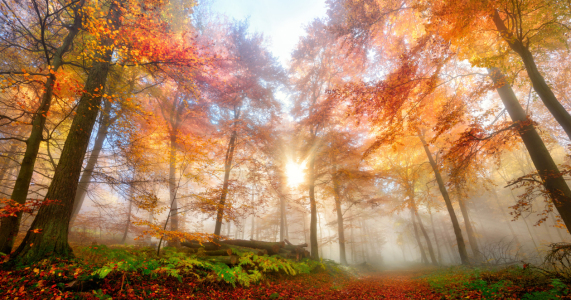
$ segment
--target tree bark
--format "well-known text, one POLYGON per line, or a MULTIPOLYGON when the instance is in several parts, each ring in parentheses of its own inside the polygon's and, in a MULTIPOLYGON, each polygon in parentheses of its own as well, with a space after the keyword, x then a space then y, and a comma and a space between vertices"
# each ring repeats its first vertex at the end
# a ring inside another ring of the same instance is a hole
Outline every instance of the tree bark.
MULTIPOLYGON (((170 222, 170 231, 179 231, 178 205, 176 197, 177 192, 176 177, 176 132, 176 128, 171 132, 170 141, 169 170, 169 198, 171 202, 170 215, 171 213, 170 222)), ((169 242, 169 244, 174 247, 180 247, 180 242, 177 238, 169 242)))
POLYGON ((467 208, 465 204, 464 200, 458 191, 458 201, 464 221, 471 249, 473 253, 475 262, 478 263, 482 261, 481 255, 474 232, 468 212, 467 208))
MULTIPOLYGON (((31 180, 34 172, 34 168, 40 145, 43 140, 43 133, 48 113, 51 105, 53 94, 53 89, 57 80, 55 73, 63 65, 63 57, 69 50, 82 25, 82 15, 79 10, 85 2, 81 1, 75 10, 74 23, 68 30, 69 30, 60 47, 55 52, 50 67, 53 72, 49 75, 45 84, 41 103, 32 120, 32 128, 29 137, 26 142, 26 149, 23 157, 15 184, 10 198, 17 203, 22 204, 26 202, 31 180)), ((10 217, 2 218, 0 226, 0 252, 7 253, 11 253, 14 243, 14 239, 18 233, 21 219, 23 214, 19 211, 15 217, 10 217)), ((49 63, 49 57, 46 58, 49 63)))
POLYGON ((343 221, 343 214, 341 204, 341 200, 339 188, 339 184, 338 180, 335 175, 333 178, 334 192, 335 204, 337 216, 338 230, 339 244, 340 260, 340 264, 347 265, 346 253, 345 244, 345 237, 343 221))
POLYGON ((438 238, 437 237, 434 223, 433 219, 433 215, 431 212, 430 207, 428 210, 430 217, 431 226, 433 235, 435 240, 436 247, 438 259, 437 261, 438 265, 441 265, 442 263, 442 256, 438 238))
POLYGON ((6 194, 7 187, 12 185, 8 184, 10 183, 3 184, 6 179, 10 177, 10 175, 14 172, 13 168, 15 168, 17 164, 15 161, 16 159, 16 150, 18 150, 18 144, 15 142, 11 144, 9 151, 4 159, 3 164, 0 175, 0 194, 6 194))
POLYGON ((426 240, 428 249, 432 264, 437 265, 438 265, 435 254, 433 249, 432 244, 418 213, 414 200, 411 196, 411 205, 413 206, 413 210, 418 222, 418 224, 425 239, 426 240))
POLYGON ((415 215, 413 207, 411 205, 410 209, 411 215, 411 220, 413 224, 414 232, 415 236, 419 249, 421 256, 421 260, 424 264, 425 263, 428 261, 425 253, 423 245, 422 245, 418 231, 417 224, 415 219, 415 215))
POLYGON ((131 189, 129 200, 128 211, 127 220, 123 236, 121 242, 121 244, 125 244, 128 233, 130 228, 131 222, 130 223, 131 218, 132 208, 133 197, 132 186, 131 189))
POLYGON ((431 153, 425 140, 423 135, 419 129, 418 136, 422 143, 426 154, 435 176, 441 193, 444 199, 452 224, 456 239, 459 255, 461 259, 462 264, 470 264, 466 248, 461 229, 450 198, 443 180, 437 165, 431 153))
POLYGON ((317 235, 317 211, 315 195, 315 157, 313 154, 310 159, 308 170, 309 172, 308 176, 310 181, 308 182, 309 188, 310 210, 311 217, 310 222, 310 246, 311 258, 315 260, 319 260, 318 244, 317 235))
POLYGON ((78 189, 75 197, 71 220, 70 223, 72 226, 84 202, 93 174, 97 162, 105 140, 109 131, 110 126, 112 125, 111 118, 109 114, 111 110, 111 103, 107 101, 104 101, 104 108, 101 113, 100 122, 93 148, 90 155, 78 185, 78 189))
POLYGON ((493 20, 504 41, 506 41, 511 49, 519 55, 523 62, 534 89, 539 96, 546 107, 564 130, 569 138, 571 139, 571 116, 569 113, 558 100, 553 92, 538 69, 533 56, 528 47, 521 39, 515 37, 505 25, 496 9, 493 16, 493 20))
POLYGON ((282 241, 287 238, 286 227, 286 197, 284 191, 285 190, 284 186, 285 178, 282 176, 281 180, 279 184, 279 190, 280 212, 280 241, 282 241))
MULTIPOLYGON (((56 257, 67 258, 74 255, 68 243, 68 233, 70 220, 82 165, 97 116, 101 102, 102 95, 104 90, 112 56, 114 39, 107 37, 102 40, 100 44, 105 51, 98 56, 89 71, 89 75, 84 88, 85 92, 80 99, 78 107, 63 148, 60 160, 46 195, 45 199, 57 200, 58 203, 41 207, 23 241, 10 258, 12 263, 18 262, 24 264, 29 264, 43 259, 56 257), (33 229, 40 232, 35 234, 33 229)), ((114 31, 119 26, 121 13, 118 1, 112 3, 106 20, 114 31)))
MULTIPOLYGON (((528 151, 533 163, 543 182, 543 184, 568 230, 571 229, 571 191, 568 186, 551 156, 548 150, 536 130, 534 125, 530 123, 524 123, 523 126, 519 126, 518 131, 528 151)), ((528 121, 527 115, 518 100, 512 89, 499 69, 495 68, 489 70, 490 75, 495 84, 498 86, 497 91, 512 120, 517 123, 528 121)))
MULTIPOLYGON (((225 159, 225 172, 222 190, 220 200, 218 205, 216 221, 214 235, 220 236, 224 212, 225 204, 228 192, 229 180, 233 159, 233 156, 236 145, 237 133, 236 129, 234 129, 231 135, 225 159)), ((234 108, 234 124, 239 120, 240 114, 239 108, 234 108)), ((236 124, 232 125, 236 127, 236 124)))

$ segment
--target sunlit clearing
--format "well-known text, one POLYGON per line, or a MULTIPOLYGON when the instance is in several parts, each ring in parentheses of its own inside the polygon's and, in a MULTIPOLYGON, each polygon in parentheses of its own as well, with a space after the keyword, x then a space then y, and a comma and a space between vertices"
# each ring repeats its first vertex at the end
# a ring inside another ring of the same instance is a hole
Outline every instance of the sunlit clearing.
POLYGON ((289 162, 286 166, 286 173, 288 184, 288 185, 292 187, 299 186, 304 180, 304 168, 305 170, 304 164, 298 164, 294 162, 289 162))

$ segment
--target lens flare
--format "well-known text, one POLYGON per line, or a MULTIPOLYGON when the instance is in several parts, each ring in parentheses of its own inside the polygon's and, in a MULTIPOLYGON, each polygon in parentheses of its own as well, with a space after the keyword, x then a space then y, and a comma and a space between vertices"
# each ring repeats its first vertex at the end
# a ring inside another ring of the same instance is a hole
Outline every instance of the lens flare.
POLYGON ((288 184, 290 187, 294 187, 298 186, 302 183, 304 182, 305 172, 305 164, 298 164, 294 162, 289 162, 286 166, 286 173, 288 184))

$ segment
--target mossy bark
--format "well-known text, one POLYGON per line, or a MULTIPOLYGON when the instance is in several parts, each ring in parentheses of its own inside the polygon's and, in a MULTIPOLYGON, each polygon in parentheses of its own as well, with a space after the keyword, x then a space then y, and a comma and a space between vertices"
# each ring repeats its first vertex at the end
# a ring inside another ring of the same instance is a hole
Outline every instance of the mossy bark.
MULTIPOLYGON (((43 206, 39 209, 36 217, 21 244, 11 256, 11 262, 26 264, 34 263, 43 259, 56 257, 65 258, 72 256, 72 251, 68 243, 68 231, 76 193, 82 166, 93 128, 97 117, 109 70, 113 49, 113 38, 107 37, 101 41, 100 46, 105 50, 92 65, 84 88, 85 92, 80 99, 74 119, 64 145, 59 163, 56 169, 51 183, 48 189, 45 199, 59 201, 55 204, 43 206)), ((118 26, 120 14, 119 2, 112 2, 107 19, 113 28, 118 26)))

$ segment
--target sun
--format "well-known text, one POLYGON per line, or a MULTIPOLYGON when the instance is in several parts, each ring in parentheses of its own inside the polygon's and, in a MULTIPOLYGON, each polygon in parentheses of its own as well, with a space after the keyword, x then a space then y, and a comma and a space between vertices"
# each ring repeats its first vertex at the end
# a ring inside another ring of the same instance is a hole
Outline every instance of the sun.
POLYGON ((286 173, 288 185, 291 187, 295 187, 300 185, 300 184, 304 182, 305 172, 305 163, 301 164, 298 164, 292 161, 290 161, 286 166, 286 173))

